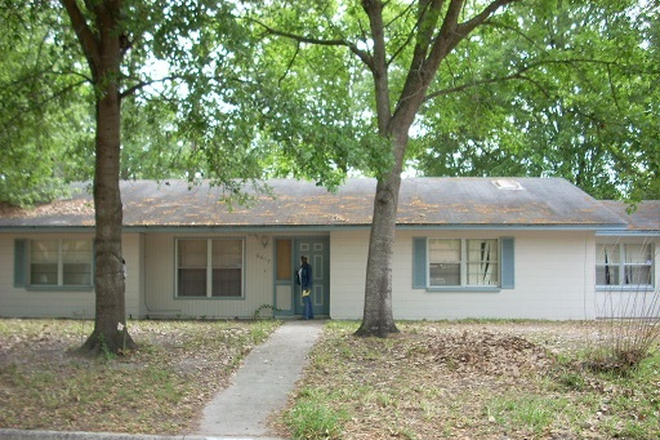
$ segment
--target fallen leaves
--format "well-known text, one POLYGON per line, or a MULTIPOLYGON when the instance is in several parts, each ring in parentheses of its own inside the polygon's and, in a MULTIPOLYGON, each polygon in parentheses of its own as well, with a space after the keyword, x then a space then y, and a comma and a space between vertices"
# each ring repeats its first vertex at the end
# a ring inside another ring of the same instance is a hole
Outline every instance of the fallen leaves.
POLYGON ((4 408, 0 413, 0 426, 6 428, 117 432, 152 434, 184 434, 192 431, 204 407, 218 391, 226 385, 229 377, 247 352, 278 325, 274 321, 246 322, 221 322, 149 321, 129 322, 129 331, 140 346, 138 350, 110 360, 101 358, 90 359, 74 353, 93 326, 87 321, 19 320, 1 320, 0 325, 0 395, 4 408))
MULTIPOLYGON (((612 414, 612 405, 605 403, 592 409, 593 402, 605 387, 598 379, 580 377, 586 385, 573 389, 558 384, 557 353, 565 355, 588 345, 598 327, 597 323, 505 322, 483 323, 415 322, 398 323, 401 332, 386 339, 353 337, 356 325, 331 323, 313 352, 311 365, 300 385, 302 390, 313 390, 326 396, 324 403, 337 412, 351 414, 343 425, 341 438, 345 440, 426 439, 453 439, 485 440, 498 439, 570 440, 580 438, 605 438, 604 432, 612 414), (588 427, 585 420, 592 420, 588 427)), ((282 437, 287 435, 286 430, 276 423, 282 437)))

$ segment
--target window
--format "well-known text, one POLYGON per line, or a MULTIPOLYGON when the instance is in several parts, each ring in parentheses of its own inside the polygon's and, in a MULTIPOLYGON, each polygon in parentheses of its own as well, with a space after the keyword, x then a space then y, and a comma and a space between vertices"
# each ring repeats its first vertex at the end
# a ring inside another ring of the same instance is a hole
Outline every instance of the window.
POLYGON ((288 239, 278 239, 276 242, 276 261, 277 267, 276 276, 278 281, 290 281, 292 278, 293 269, 292 260, 292 242, 288 239))
POLYGON ((514 238, 490 239, 444 239, 419 237, 413 239, 413 287, 421 289, 468 288, 473 288, 477 290, 486 288, 514 289, 514 238))
POLYGON ((241 297, 243 292, 242 286, 243 282, 243 239, 182 239, 177 241, 177 297, 241 297))
POLYGON ((499 263, 498 240, 494 239, 429 239, 429 287, 448 286, 499 286, 499 263))
POLYGON ((596 284, 599 286, 622 286, 637 287, 642 286, 649 287, 653 285, 652 272, 653 274, 653 248, 651 244, 603 244, 597 246, 596 277, 596 284))
POLYGON ((84 239, 63 239, 61 240, 31 240, 29 254, 29 285, 36 286, 92 286, 92 270, 93 248, 92 241, 84 239))

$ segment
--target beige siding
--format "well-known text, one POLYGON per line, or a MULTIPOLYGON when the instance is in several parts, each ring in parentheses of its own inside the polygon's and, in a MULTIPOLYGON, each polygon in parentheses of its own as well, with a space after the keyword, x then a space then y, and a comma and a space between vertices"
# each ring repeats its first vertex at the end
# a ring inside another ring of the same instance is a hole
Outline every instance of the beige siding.
POLYGON ((16 239, 32 238, 37 237, 43 239, 78 238, 92 238, 92 234, 31 234, 22 234, 13 235, 9 234, 0 234, 0 294, 0 317, 14 317, 37 318, 47 317, 70 318, 93 318, 95 301, 93 290, 72 291, 59 289, 55 290, 29 289, 22 287, 14 287, 14 243, 16 239))
MULTIPOLYGON (((144 263, 146 276, 145 283, 145 300, 144 315, 149 317, 214 318, 244 318, 253 317, 256 310, 264 304, 273 305, 274 300, 273 271, 273 238, 262 234, 208 234, 202 235, 180 234, 158 234, 154 233, 145 237, 145 252, 144 263), (242 298, 217 298, 191 299, 177 298, 175 288, 175 240, 180 238, 235 238, 244 240, 244 294, 242 298)), ((268 316, 268 310, 260 312, 260 316, 268 316)))
MULTIPOLYGON (((424 232, 409 230, 398 230, 393 265, 393 306, 396 319, 523 318, 552 319, 588 319, 611 316, 611 309, 621 309, 631 302, 631 292, 597 292, 595 288, 596 237, 590 232, 550 231, 442 231, 424 232), (412 287, 414 237, 463 238, 492 238, 513 237, 515 241, 515 288, 493 292, 447 291, 429 291, 412 287)), ((286 286, 275 292, 273 236, 260 234, 214 234, 126 233, 123 238, 123 253, 127 263, 126 300, 127 312, 131 317, 192 318, 250 318, 263 305, 280 305, 289 303, 290 287, 286 286), (242 298, 185 299, 175 298, 175 239, 192 238, 238 238, 244 240, 244 294, 242 298)), ((14 287, 14 240, 29 235, 2 233, 0 237, 0 311, 0 317, 94 317, 94 291, 39 290, 14 287)), ((368 229, 334 230, 330 235, 330 316, 334 319, 360 319, 362 315, 368 243, 368 229)), ((660 239, 655 237, 655 286, 660 281, 660 239)), ((30 234, 29 237, 51 238, 94 237, 90 234, 30 234)), ((652 294, 637 295, 638 301, 652 301, 652 294)), ((270 316, 270 309, 260 310, 260 316, 270 316)), ((624 239, 599 237, 598 241, 624 239)))
MULTIPOLYGON (((594 300, 593 277, 595 246, 593 234, 584 232, 529 232, 513 234, 509 231, 439 231, 424 233, 398 230, 393 263, 393 306, 395 319, 517 318, 562 319, 581 319, 594 317, 594 300), (515 237, 515 289, 503 289, 496 292, 472 292, 430 291, 412 288, 413 258, 413 237, 464 238, 497 238, 505 237, 515 237)), ((362 313, 367 251, 367 236, 363 231, 332 233, 332 317, 359 319, 362 313)))
POLYGON ((126 264, 127 272, 125 297, 126 305, 126 311, 129 317, 136 318, 143 316, 143 303, 142 299, 144 295, 143 288, 144 284, 142 251, 143 243, 143 234, 124 234, 122 238, 122 253, 126 264))
POLYGON ((355 319, 361 316, 364 305, 364 289, 366 277, 366 264, 368 252, 368 231, 362 230, 352 230, 350 231, 332 232, 330 238, 330 265, 331 271, 330 290, 330 316, 334 319, 355 319))

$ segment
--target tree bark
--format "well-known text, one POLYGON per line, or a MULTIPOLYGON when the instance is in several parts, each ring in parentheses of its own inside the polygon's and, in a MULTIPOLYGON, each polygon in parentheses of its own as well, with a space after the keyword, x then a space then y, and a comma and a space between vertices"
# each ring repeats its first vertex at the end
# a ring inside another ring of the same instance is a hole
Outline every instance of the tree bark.
POLYGON ((96 118, 94 198, 96 227, 95 234, 95 289, 96 309, 94 330, 83 346, 83 351, 110 353, 116 353, 136 347, 126 328, 125 289, 121 240, 122 236, 123 213, 119 185, 121 121, 120 104, 120 67, 123 56, 119 18, 121 14, 122 0, 106 0, 86 3, 92 10, 95 25, 90 27, 76 0, 60 0, 67 11, 90 68, 96 93, 96 118))
POLYGON ((392 173, 386 178, 378 180, 374 204, 373 218, 370 235, 365 290, 365 299, 362 324, 355 334, 359 336, 372 336, 385 337, 391 333, 395 333, 399 331, 394 321, 392 305, 392 259, 394 247, 396 218, 398 203, 398 197, 401 180, 400 174, 392 173))

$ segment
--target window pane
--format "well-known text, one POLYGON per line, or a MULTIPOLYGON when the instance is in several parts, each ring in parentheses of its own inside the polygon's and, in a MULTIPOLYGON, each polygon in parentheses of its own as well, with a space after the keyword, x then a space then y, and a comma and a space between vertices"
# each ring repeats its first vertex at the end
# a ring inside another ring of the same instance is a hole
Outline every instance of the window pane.
POLYGON ((460 263, 456 264, 448 263, 430 263, 430 286, 456 286, 460 285, 460 263))
POLYGON ((292 264, 292 245, 291 240, 277 240, 276 245, 277 280, 291 280, 293 271, 292 264))
POLYGON ((207 288, 207 240, 179 240, 177 243, 178 248, 177 289, 177 295, 181 297, 205 297, 207 288))
POLYGON ((597 245, 597 264, 618 264, 620 259, 619 246, 617 245, 597 245))
POLYGON ((207 266, 207 240, 178 240, 178 266, 181 268, 202 268, 207 266))
POLYGON ((461 240, 449 239, 431 239, 429 242, 429 286, 456 286, 460 285, 461 247, 461 240))
POLYGON ((213 269, 213 283, 212 296, 217 297, 241 297, 242 293, 241 285, 242 283, 242 273, 241 269, 213 269))
POLYGON ((460 249, 461 245, 461 240, 453 240, 431 239, 429 242, 429 259, 430 263, 444 263, 442 262, 460 263, 461 257, 461 253, 460 249))
POLYGON ((214 240, 212 245, 213 259, 213 268, 238 268, 242 267, 242 240, 214 240))
POLYGON ((625 284, 634 286, 639 285, 647 286, 652 284, 651 275, 651 267, 644 265, 639 265, 635 266, 625 266, 625 284))
POLYGON ((30 283, 33 285, 58 285, 59 240, 33 240, 31 243, 31 248, 30 283))
POLYGON ((467 285, 499 285, 499 258, 498 241, 493 239, 487 240, 467 240, 467 257, 468 261, 467 268, 467 285))
POLYGON ((206 297, 206 269, 186 269, 180 268, 178 271, 178 296, 189 297, 206 297))
POLYGON ((215 297, 240 297, 242 294, 242 273, 243 251, 243 240, 214 240, 212 246, 213 254, 212 290, 211 295, 215 297))
POLYGON ((92 276, 91 272, 92 264, 92 244, 91 240, 62 240, 62 247, 63 271, 63 285, 92 285, 92 276))
POLYGON ((638 244, 628 244, 624 245, 625 263, 650 264, 652 257, 651 246, 638 244))
POLYGON ((619 266, 607 265, 600 265, 596 267, 596 285, 619 285, 619 266))

